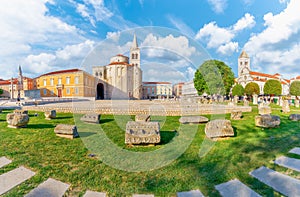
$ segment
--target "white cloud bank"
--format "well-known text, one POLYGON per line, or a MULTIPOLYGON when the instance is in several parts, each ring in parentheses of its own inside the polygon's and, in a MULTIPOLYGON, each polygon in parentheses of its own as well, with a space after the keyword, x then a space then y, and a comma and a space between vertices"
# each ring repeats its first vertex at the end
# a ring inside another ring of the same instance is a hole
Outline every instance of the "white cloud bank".
POLYGON ((223 55, 230 55, 234 52, 238 50, 239 45, 238 42, 234 42, 233 40, 236 36, 240 32, 245 29, 249 29, 255 26, 256 22, 255 21, 255 17, 248 13, 246 13, 243 17, 238 20, 235 24, 229 27, 222 28, 217 25, 216 22, 211 22, 207 24, 204 25, 198 32, 195 38, 206 43, 207 48, 214 48, 218 51, 217 52, 223 55))

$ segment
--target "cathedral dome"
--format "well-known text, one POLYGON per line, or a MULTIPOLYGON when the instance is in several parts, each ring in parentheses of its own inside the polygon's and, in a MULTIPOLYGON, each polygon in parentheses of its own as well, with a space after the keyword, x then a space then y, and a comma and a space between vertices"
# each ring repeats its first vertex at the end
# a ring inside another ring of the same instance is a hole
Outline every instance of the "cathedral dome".
POLYGON ((123 55, 119 54, 118 55, 111 57, 110 62, 110 64, 115 63, 127 63, 128 65, 129 61, 129 58, 123 55))

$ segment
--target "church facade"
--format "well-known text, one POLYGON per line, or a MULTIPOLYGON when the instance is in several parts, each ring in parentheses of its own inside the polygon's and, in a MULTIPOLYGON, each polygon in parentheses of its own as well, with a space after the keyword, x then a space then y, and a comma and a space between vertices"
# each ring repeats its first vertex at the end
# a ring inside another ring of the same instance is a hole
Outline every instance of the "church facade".
POLYGON ((141 99, 143 95, 142 94, 142 71, 140 67, 140 50, 137 42, 136 35, 134 35, 129 57, 119 54, 110 58, 110 64, 103 66, 93 66, 92 70, 93 74, 98 80, 96 90, 96 99, 122 99, 126 98, 133 99, 141 99))
POLYGON ((248 83, 253 82, 257 83, 260 89, 260 94, 264 94, 263 89, 265 84, 267 80, 274 79, 280 81, 280 82, 282 86, 282 95, 286 95, 289 94, 289 87, 292 80, 284 79, 281 74, 277 73, 272 75, 258 72, 251 71, 250 62, 250 58, 246 52, 244 51, 243 50, 238 59, 238 77, 236 80, 237 83, 241 85, 245 88, 245 87, 248 83))

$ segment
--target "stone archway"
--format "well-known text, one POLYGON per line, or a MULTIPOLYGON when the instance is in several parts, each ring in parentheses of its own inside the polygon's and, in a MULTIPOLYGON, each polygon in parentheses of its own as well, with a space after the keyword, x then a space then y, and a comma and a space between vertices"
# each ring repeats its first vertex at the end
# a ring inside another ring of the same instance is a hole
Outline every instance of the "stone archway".
POLYGON ((97 94, 96 99, 101 100, 105 99, 104 98, 104 85, 102 83, 98 83, 97 86, 97 94))

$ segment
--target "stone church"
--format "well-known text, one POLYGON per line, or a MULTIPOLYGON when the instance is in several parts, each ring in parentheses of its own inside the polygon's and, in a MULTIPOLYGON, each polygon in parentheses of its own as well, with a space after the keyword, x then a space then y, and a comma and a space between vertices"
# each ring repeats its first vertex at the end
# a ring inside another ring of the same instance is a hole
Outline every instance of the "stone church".
POLYGON ((282 95, 286 95, 289 94, 289 87, 292 80, 284 79, 282 75, 278 73, 274 74, 274 75, 263 73, 252 71, 251 72, 250 63, 250 58, 246 52, 244 51, 243 50, 238 59, 238 74, 237 83, 241 85, 245 88, 245 87, 248 83, 253 82, 257 83, 260 89, 260 94, 264 94, 263 89, 265 82, 270 79, 274 79, 280 81, 280 82, 282 86, 282 95))
POLYGON ((110 58, 110 64, 103 66, 93 66, 92 71, 94 76, 98 79, 97 88, 96 99, 142 99, 142 71, 140 67, 140 50, 138 46, 136 35, 134 35, 129 57, 119 54, 110 58))

